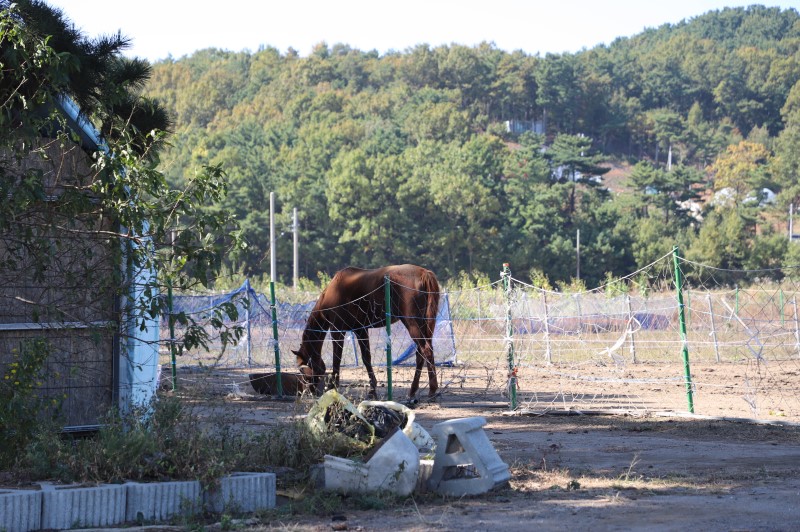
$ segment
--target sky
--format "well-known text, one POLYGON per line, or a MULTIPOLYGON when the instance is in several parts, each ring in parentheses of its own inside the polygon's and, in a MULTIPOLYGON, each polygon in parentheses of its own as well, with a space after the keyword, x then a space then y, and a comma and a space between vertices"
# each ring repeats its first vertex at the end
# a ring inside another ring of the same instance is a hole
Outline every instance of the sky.
MULTIPOLYGON (((750 5, 758 1, 712 0, 392 0, 218 0, 214 2, 191 0, 44 0, 50 5, 62 9, 68 18, 89 37, 120 32, 132 40, 132 46, 124 55, 146 58, 152 62, 169 57, 176 59, 200 49, 212 47, 234 51, 248 50, 255 52, 261 46, 272 46, 284 53, 291 47, 305 57, 317 43, 342 43, 364 51, 403 51, 419 44, 439 45, 455 43, 470 46, 489 41, 505 51, 522 50, 529 54, 574 52, 600 44, 610 44, 615 38, 635 35, 645 29, 693 18, 711 10, 750 5)), ((800 0, 768 0, 761 3, 766 6, 800 9, 800 0)))

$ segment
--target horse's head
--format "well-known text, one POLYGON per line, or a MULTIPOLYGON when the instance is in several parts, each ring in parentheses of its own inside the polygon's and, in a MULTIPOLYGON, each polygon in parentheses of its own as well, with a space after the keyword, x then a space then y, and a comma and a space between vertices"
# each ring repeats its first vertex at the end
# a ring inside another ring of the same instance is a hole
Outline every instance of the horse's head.
POLYGON ((314 391, 318 396, 322 393, 324 386, 326 369, 325 364, 319 353, 310 353, 305 343, 299 349, 292 351, 297 358, 297 364, 301 374, 301 380, 303 384, 304 390, 314 391))

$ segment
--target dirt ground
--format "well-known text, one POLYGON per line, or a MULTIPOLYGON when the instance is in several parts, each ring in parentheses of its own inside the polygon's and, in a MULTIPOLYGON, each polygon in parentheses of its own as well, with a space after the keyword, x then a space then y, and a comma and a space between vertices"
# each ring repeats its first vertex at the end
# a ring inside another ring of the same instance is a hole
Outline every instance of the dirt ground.
MULTIPOLYGON (((429 431, 434 424, 449 419, 477 416, 485 417, 488 437, 513 474, 509 485, 478 497, 445 498, 435 495, 416 496, 400 507, 381 510, 320 510, 318 515, 288 514, 276 511, 274 515, 240 524, 251 530, 565 530, 800 530, 800 426, 792 424, 760 424, 648 414, 638 415, 526 415, 508 413, 508 399, 497 393, 462 388, 446 392, 434 403, 419 403, 415 409, 418 422, 429 431)), ((235 393, 227 393, 222 408, 243 427, 260 430, 303 414, 308 404, 272 400, 243 386, 235 393)), ((361 381, 353 381, 354 387, 343 386, 344 393, 356 404, 364 390, 361 381)), ((290 502, 279 486, 279 506, 290 502)), ((401 388, 396 395, 407 393, 401 388)))

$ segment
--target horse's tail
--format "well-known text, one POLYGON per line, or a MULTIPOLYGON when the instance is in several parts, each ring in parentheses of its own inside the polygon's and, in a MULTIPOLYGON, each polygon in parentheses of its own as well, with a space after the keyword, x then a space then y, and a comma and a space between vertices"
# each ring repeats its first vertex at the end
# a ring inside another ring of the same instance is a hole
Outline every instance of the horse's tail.
POLYGON ((425 314, 427 329, 432 333, 435 327, 436 319, 438 314, 440 295, 440 287, 437 279, 434 273, 430 270, 424 269, 422 275, 422 288, 427 294, 427 306, 425 314))

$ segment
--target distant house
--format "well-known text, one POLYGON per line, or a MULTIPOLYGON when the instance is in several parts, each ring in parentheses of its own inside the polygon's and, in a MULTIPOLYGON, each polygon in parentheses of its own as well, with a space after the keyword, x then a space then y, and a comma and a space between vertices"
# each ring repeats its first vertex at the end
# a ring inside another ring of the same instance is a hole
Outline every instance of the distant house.
POLYGON ((56 102, 58 112, 64 116, 74 142, 65 144, 42 136, 40 147, 47 157, 29 157, 10 170, 10 175, 33 171, 41 175, 46 187, 46 197, 30 203, 13 229, 0 233, 0 365, 7 369, 21 350, 30 349, 34 340, 43 340, 49 346, 45 380, 40 387, 46 397, 60 403, 61 421, 66 429, 79 430, 94 427, 112 406, 124 411, 136 406, 148 404, 155 391, 158 362, 159 322, 136 312, 134 303, 155 274, 151 271, 137 271, 124 266, 131 244, 122 244, 110 235, 124 232, 117 221, 99 214, 75 216, 61 211, 55 199, 90 182, 93 178, 91 154, 105 148, 98 133, 69 98, 63 97, 56 102), (45 248, 50 263, 44 268, 37 268, 31 251, 20 244, 19 231, 36 231, 36 242, 45 248))
POLYGON ((506 120, 504 123, 506 131, 513 134, 521 134, 527 132, 531 132, 539 134, 545 134, 545 125, 543 120, 506 120))

